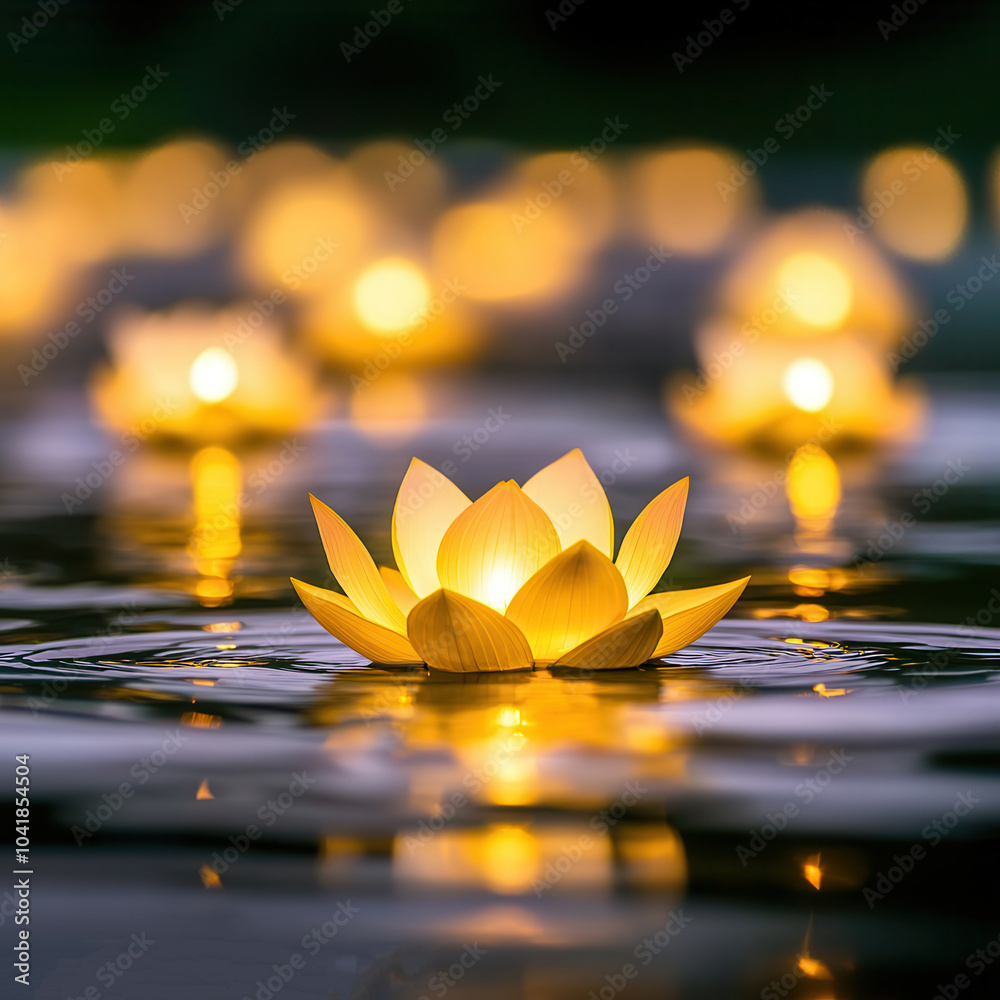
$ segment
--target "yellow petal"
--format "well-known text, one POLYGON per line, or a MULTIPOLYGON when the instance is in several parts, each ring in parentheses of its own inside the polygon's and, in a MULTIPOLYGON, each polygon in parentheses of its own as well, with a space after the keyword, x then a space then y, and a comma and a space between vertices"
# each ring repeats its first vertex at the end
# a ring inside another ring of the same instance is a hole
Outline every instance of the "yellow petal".
POLYGON ((311 501, 331 571, 361 615, 370 620, 405 635, 405 617, 392 599, 369 553, 353 531, 334 511, 310 494, 311 501))
POLYGON ((442 589, 420 601, 409 614, 407 621, 410 639, 414 647, 429 665, 446 671, 465 672, 527 669, 533 665, 531 651, 525 638, 513 623, 488 606, 452 591, 442 589))
POLYGON ((469 597, 503 612, 516 591, 541 567, 561 551, 558 536, 547 514, 511 480, 497 485, 460 514, 444 534, 437 557, 437 571, 441 586, 469 597))
POLYGON ((609 558, 613 555, 614 530, 612 513, 604 489, 580 450, 576 448, 538 472, 523 485, 523 492, 540 506, 548 515, 558 533, 561 545, 564 550, 581 539, 586 539, 609 558))
POLYGON ((421 658, 407 639, 396 632, 364 618, 353 603, 342 595, 332 591, 313 586, 293 578, 291 582, 303 603, 316 620, 329 632, 347 646, 374 662, 385 663, 408 663, 422 662, 421 658))
POLYGON ((437 556, 441 541, 448 527, 471 503, 467 496, 445 476, 417 458, 413 458, 398 491, 392 519, 392 545, 397 566, 408 586, 421 598, 440 588, 437 571, 437 556))
POLYGON ((651 594, 635 606, 629 613, 629 618, 648 610, 655 609, 660 613, 663 624, 663 634, 653 653, 654 658, 661 657, 685 647, 713 627, 735 603, 749 581, 750 576, 725 584, 707 587, 651 594))
POLYGON ((507 609, 506 616, 517 625, 528 640, 536 660, 551 661, 622 618, 628 609, 627 593, 622 577, 609 558, 587 541, 581 540, 548 562, 517 591, 507 609))
POLYGON ((412 591, 399 571, 391 568, 379 566, 378 571, 391 597, 404 616, 406 616, 419 599, 416 594, 412 591))
POLYGON ((586 670, 624 668, 638 666, 652 658, 663 631, 660 615, 655 609, 650 609, 609 627, 561 656, 553 667, 571 667, 586 670))
POLYGON ((638 516, 623 540, 615 563, 624 578, 628 590, 630 607, 634 605, 655 586, 666 569, 673 554, 680 533, 688 492, 688 479, 684 478, 659 494, 638 516))

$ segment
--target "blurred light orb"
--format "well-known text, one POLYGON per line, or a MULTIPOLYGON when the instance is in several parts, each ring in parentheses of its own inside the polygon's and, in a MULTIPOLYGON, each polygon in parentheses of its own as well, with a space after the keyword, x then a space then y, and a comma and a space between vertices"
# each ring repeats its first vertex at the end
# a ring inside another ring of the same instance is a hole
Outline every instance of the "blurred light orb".
POLYGON ((735 231, 739 223, 757 201, 758 188, 755 179, 741 174, 737 157, 727 150, 701 147, 654 152, 639 159, 632 171, 633 200, 639 226, 645 235, 678 252, 694 255, 706 255, 719 250, 735 231), (734 177, 741 181, 737 186, 733 183, 734 177))
POLYGON ((514 299, 534 299, 554 296, 567 290, 578 276, 586 249, 577 238, 577 226, 571 214, 557 202, 548 203, 529 215, 525 213, 523 204, 512 200, 494 200, 461 205, 445 213, 439 221, 434 234, 434 268, 442 280, 454 280, 465 286, 464 295, 474 300, 496 302, 514 299))
POLYGON ((253 211, 243 236, 242 261, 251 278, 263 284, 272 285, 295 295, 313 296, 324 293, 343 265, 356 258, 366 243, 372 227, 367 206, 348 179, 332 171, 328 176, 292 181, 275 187, 264 196, 253 211))
POLYGON ((429 285, 421 269, 413 263, 403 258, 385 258, 373 264, 362 273, 355 284, 353 298, 356 315, 365 327, 376 333, 389 334, 403 330, 417 323, 429 306, 431 295, 429 285))
POLYGON ((864 234, 852 233, 855 221, 849 214, 822 209, 804 209, 776 220, 745 250, 724 279, 720 291, 719 311, 742 324, 742 336, 757 340, 822 335, 828 338, 847 331, 886 344, 894 344, 912 318, 913 307, 906 289, 885 257, 864 234), (798 302, 793 296, 797 289, 788 287, 788 278, 798 287, 798 302))
POLYGON ((782 386, 786 396, 792 404, 801 410, 810 413, 818 412, 828 405, 833 395, 834 380, 830 369, 820 360, 810 357, 802 357, 788 365, 782 376, 782 386))
POLYGON ((202 351, 192 363, 189 376, 189 384, 195 395, 203 402, 214 403, 223 401, 233 393, 237 385, 239 376, 236 361, 228 351, 220 347, 209 347, 202 351))
POLYGON ((124 185, 122 209, 123 240, 127 248, 143 254, 169 256, 186 256, 203 250, 224 235, 223 222, 230 218, 227 190, 219 187, 212 177, 225 174, 226 154, 215 144, 199 140, 177 140, 143 153, 131 168, 124 185))
POLYGON ((850 309, 853 294, 850 281, 842 268, 821 253, 803 252, 794 254, 783 263, 778 273, 778 284, 787 295, 790 309, 804 321, 814 326, 828 328, 840 324, 850 309))
POLYGON ((876 156, 865 169, 862 182, 863 205, 855 222, 859 229, 871 228, 880 240, 898 254, 918 260, 938 260, 949 256, 957 247, 965 232, 968 216, 968 194, 962 175, 954 164, 931 147, 908 146, 886 150, 876 156))

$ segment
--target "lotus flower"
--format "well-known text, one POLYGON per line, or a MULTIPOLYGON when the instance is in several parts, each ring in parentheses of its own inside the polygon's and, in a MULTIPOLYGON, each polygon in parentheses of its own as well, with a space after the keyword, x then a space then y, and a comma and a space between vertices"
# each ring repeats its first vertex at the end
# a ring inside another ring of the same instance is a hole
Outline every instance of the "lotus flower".
POLYGON ((614 521, 602 485, 578 448, 538 472, 520 488, 513 480, 499 483, 473 503, 443 474, 414 457, 401 485, 392 517, 392 545, 398 569, 377 567, 357 535, 337 514, 313 496, 311 500, 330 568, 347 595, 291 580, 309 612, 341 642, 376 663, 425 663, 442 671, 465 672, 529 669, 535 664, 590 670, 633 667, 683 648, 715 625, 739 597, 750 577, 715 586, 650 594, 669 564, 679 536, 688 489, 687 478, 674 484, 649 503, 626 533, 614 562, 614 521))

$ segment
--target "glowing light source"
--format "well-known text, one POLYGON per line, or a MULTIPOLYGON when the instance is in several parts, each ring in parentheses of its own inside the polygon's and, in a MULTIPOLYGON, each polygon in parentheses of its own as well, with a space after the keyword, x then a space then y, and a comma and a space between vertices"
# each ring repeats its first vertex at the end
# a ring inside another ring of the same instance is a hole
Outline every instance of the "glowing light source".
POLYGON ((392 536, 398 570, 379 569, 356 534, 334 511, 312 496, 313 509, 330 567, 344 594, 292 580, 299 597, 320 624, 348 646, 377 663, 419 663, 454 672, 528 670, 535 661, 568 668, 609 669, 636 666, 682 648, 711 628, 737 600, 750 578, 714 586, 649 594, 669 564, 680 530, 687 493, 687 480, 676 483, 649 502, 625 535, 614 563, 602 549, 611 548, 610 511, 600 483, 578 448, 539 472, 523 489, 512 480, 501 482, 473 503, 444 476, 415 458, 403 479, 394 510, 392 536), (553 520, 562 520, 568 498, 579 495, 579 483, 588 483, 608 517, 587 519, 588 535, 563 548, 553 520), (408 608, 404 613, 387 580, 408 608), (416 507, 407 498, 422 497, 416 507))
POLYGON ((230 353, 221 347, 210 347, 201 352, 190 366, 189 383, 192 390, 199 399, 207 403, 221 402, 232 394, 238 383, 239 375, 236 361, 230 353))
POLYGON ((805 322, 815 326, 827 328, 835 326, 843 320, 851 306, 853 293, 849 278, 841 268, 829 258, 819 253, 805 252, 794 254, 785 260, 778 273, 778 284, 780 289, 785 292, 790 309, 805 322))
POLYGON ((413 263, 402 258, 386 258, 375 263, 362 273, 354 287, 354 305, 357 316, 366 327, 374 332, 388 334, 403 330, 417 323, 425 312, 430 300, 430 288, 421 270, 413 263))
POLYGON ((207 777, 202 782, 197 791, 196 796, 196 800, 211 800, 215 798, 214 794, 210 790, 207 777))
POLYGON ((782 377, 782 386, 786 396, 800 410, 811 413, 821 411, 829 402, 834 392, 834 380, 829 368, 816 358, 804 357, 796 360, 787 366, 782 377))

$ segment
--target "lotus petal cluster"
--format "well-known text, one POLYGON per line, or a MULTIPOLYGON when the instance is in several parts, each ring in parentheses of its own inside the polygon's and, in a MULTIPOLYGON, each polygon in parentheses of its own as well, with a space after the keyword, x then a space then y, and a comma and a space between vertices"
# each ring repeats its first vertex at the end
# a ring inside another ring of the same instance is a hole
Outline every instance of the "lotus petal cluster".
POLYGON ((353 530, 330 508, 311 496, 328 563, 344 594, 292 580, 297 593, 316 620, 344 644, 376 663, 424 663, 441 670, 464 672, 529 669, 535 664, 588 670, 633 667, 685 647, 717 623, 736 601, 750 578, 698 589, 650 593, 668 566, 678 540, 688 491, 687 478, 674 484, 651 501, 628 530, 614 559, 614 521, 603 487, 578 448, 538 472, 520 488, 514 481, 500 482, 474 503, 443 474, 414 457, 401 485, 393 512, 392 543, 397 569, 377 566, 353 530))

